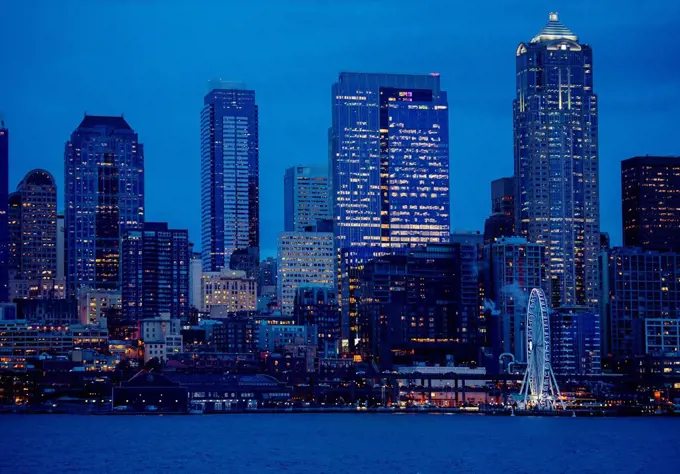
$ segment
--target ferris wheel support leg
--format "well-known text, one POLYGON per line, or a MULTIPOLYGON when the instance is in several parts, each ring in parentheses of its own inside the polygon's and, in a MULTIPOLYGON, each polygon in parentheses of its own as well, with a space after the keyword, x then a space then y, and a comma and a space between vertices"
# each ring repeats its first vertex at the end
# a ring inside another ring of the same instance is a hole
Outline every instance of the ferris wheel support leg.
POLYGON ((567 408, 564 402, 561 398, 561 393, 551 366, 549 368, 550 376, 552 381, 551 388, 554 387, 554 397, 556 394, 556 400, 558 400, 561 405, 563 410, 567 408))

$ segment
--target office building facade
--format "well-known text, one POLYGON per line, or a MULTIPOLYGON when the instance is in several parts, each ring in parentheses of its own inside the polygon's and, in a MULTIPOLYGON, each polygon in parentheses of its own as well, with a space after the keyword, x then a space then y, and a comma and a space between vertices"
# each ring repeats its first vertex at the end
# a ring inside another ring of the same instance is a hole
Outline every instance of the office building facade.
POLYGON ((332 126, 330 132, 329 174, 336 243, 338 249, 358 246, 398 248, 413 245, 447 242, 449 235, 449 158, 447 93, 441 90, 439 75, 410 75, 342 73, 332 88, 332 126))
POLYGON ((120 289, 120 252, 121 238, 127 230, 140 229, 144 221, 144 153, 137 134, 122 117, 96 116, 86 115, 67 143, 65 149, 65 183, 64 200, 66 272, 67 287, 70 294, 74 294, 83 286, 94 289, 115 290, 120 289))
POLYGON ((222 270, 221 272, 204 272, 202 280, 203 305, 201 310, 210 314, 214 318, 226 317, 234 313, 255 311, 257 307, 257 283, 255 279, 247 276, 243 271, 222 270))
POLYGON ((168 223, 154 223, 146 222, 141 230, 127 231, 122 240, 122 265, 123 283, 122 288, 123 318, 127 320, 137 320, 156 317, 167 312, 173 318, 188 318, 190 291, 189 280, 191 247, 187 230, 168 229, 168 223))
POLYGON ((560 22, 556 13, 551 13, 548 24, 529 42, 520 43, 516 52, 516 98, 513 103, 516 207, 516 233, 531 242, 547 246, 553 306, 574 305, 596 306, 598 298, 597 256, 599 251, 598 137, 598 103, 593 87, 593 54, 590 46, 580 43, 576 35, 560 22))
POLYGON ((653 250, 680 252, 680 157, 667 157, 645 156, 632 158, 621 161, 621 174, 623 233, 624 246, 653 250))
POLYGON ((204 98, 204 106, 201 113, 201 183, 202 223, 202 251, 203 271, 216 272, 224 268, 229 269, 231 256, 236 250, 252 248, 259 252, 259 174, 258 107, 255 101, 255 92, 242 85, 232 83, 212 82, 210 91, 204 98))

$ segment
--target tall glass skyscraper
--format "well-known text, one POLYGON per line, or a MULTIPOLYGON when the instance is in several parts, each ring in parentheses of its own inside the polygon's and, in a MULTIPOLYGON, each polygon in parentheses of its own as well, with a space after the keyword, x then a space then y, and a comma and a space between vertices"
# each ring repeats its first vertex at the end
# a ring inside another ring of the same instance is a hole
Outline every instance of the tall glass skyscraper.
MULTIPOLYGON (((219 271, 223 268, 230 268, 230 257, 236 250, 252 248, 259 254, 259 159, 258 136, 258 107, 255 101, 255 92, 235 83, 210 82, 211 91, 204 97, 204 106, 201 113, 201 182, 202 220, 202 250, 203 270, 209 272, 219 271)), ((259 262, 259 257, 255 256, 254 262, 259 262)))
POLYGON ((121 238, 127 230, 141 228, 144 221, 144 152, 137 135, 123 117, 97 116, 86 115, 67 143, 65 149, 65 244, 67 289, 72 295, 81 287, 105 290, 120 290, 120 250, 121 238))
POLYGON ((8 284, 8 199, 9 184, 8 181, 9 172, 8 168, 9 146, 9 131, 5 128, 4 121, 0 123, 0 223, 0 302, 7 302, 9 289, 8 284))
POLYGON ((450 229, 448 107, 447 94, 440 89, 440 78, 438 74, 424 75, 408 75, 353 73, 341 73, 338 82, 332 86, 332 127, 330 133, 330 172, 336 243, 338 248, 361 246, 394 248, 431 243, 448 242, 450 229))
POLYGON ((551 13, 547 24, 531 41, 520 43, 516 52, 516 98, 514 102, 514 144, 516 191, 516 232, 531 241, 548 247, 553 305, 596 305, 598 297, 599 206, 598 185, 598 117, 597 98, 593 89, 593 69, 592 50, 588 45, 580 44, 577 36, 560 22, 556 13, 551 13))

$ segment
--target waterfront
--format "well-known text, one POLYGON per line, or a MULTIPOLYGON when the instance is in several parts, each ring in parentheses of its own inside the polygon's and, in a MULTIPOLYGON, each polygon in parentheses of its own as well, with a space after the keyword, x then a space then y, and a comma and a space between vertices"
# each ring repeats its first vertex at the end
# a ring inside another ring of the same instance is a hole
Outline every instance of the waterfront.
POLYGON ((494 417, 474 415, 393 415, 385 414, 349 415, 300 414, 294 415, 174 416, 68 416, 64 415, 0 416, 3 433, 3 455, 0 459, 0 473, 83 472, 112 473, 127 469, 139 472, 320 473, 404 473, 551 472, 614 473, 669 471, 669 467, 680 462, 680 446, 671 434, 680 431, 680 418, 596 418, 494 417))

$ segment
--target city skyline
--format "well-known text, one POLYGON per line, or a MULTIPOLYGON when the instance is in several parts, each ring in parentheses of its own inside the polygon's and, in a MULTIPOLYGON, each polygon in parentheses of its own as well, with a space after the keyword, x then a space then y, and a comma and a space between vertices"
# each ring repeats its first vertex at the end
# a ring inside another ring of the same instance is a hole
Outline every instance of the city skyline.
MULTIPOLYGON (((512 103, 514 83, 514 51, 518 43, 541 29, 551 9, 596 51, 596 88, 600 96, 601 230, 611 234, 614 245, 621 242, 619 165, 624 159, 643 154, 676 155, 670 136, 679 110, 678 66, 652 47, 660 35, 671 43, 679 40, 669 32, 676 26, 680 6, 668 2, 640 10, 632 4, 619 4, 615 10, 582 2, 527 3, 520 8, 500 7, 490 10, 441 4, 442 16, 426 28, 411 24, 390 12, 387 18, 411 33, 394 37, 395 49, 378 55, 359 52, 377 33, 366 31, 366 38, 337 38, 335 27, 322 20, 337 13, 341 20, 352 20, 357 11, 368 16, 383 3, 371 2, 348 13, 304 2, 268 9, 259 2, 251 6, 234 6, 244 14, 277 26, 239 56, 208 62, 199 46, 219 30, 210 21, 180 46, 191 72, 176 71, 172 80, 166 76, 168 60, 162 56, 178 46, 163 28, 179 21, 196 22, 210 2, 200 2, 191 13, 170 2, 158 26, 150 25, 150 48, 159 55, 147 63, 144 48, 137 52, 138 38, 124 34, 114 20, 129 13, 126 3, 108 7, 80 4, 83 16, 105 18, 74 26, 74 31, 54 38, 58 15, 68 14, 70 9, 31 11, 43 35, 53 39, 53 60, 72 62, 93 51, 72 49, 76 35, 91 34, 91 43, 103 46, 97 29, 118 34, 129 52, 116 56, 127 70, 145 69, 141 78, 124 72, 94 79, 68 73, 69 66, 50 70, 51 59, 41 64, 25 59, 38 54, 41 43, 13 27, 29 12, 21 5, 11 5, 8 17, 19 15, 1 35, 20 40, 3 43, 24 45, 7 49, 7 65, 17 73, 0 78, 0 107, 11 134, 9 183, 17 183, 28 170, 42 167, 53 174, 58 184, 64 183, 60 149, 86 109, 90 114, 124 114, 146 147, 148 220, 169 222, 173 228, 189 228, 191 241, 200 246, 200 157, 198 113, 208 80, 216 76, 245 82, 256 92, 261 112, 261 202, 262 257, 275 255, 277 233, 283 229, 282 196, 284 168, 298 164, 324 165, 327 158, 327 128, 330 124, 329 88, 341 71, 441 73, 442 89, 450 92, 451 230, 463 228, 481 231, 488 212, 488 182, 512 174, 512 103), (284 19, 302 13, 319 16, 319 25, 304 26, 298 34, 287 30, 284 19), (293 35, 271 55, 263 46, 281 29, 293 35), (29 94, 41 103, 40 114, 22 110, 29 94), (624 60, 634 54, 647 68, 642 73, 624 60), (259 77, 253 59, 258 57, 272 73, 259 77), (283 120, 281 112, 297 104, 296 120, 283 120), (52 126, 37 137, 31 131, 44 120, 52 126), (471 63, 481 47, 489 57, 481 63, 471 63), (47 96, 40 86, 48 75, 53 87, 47 96), (320 41, 316 49, 304 42, 310 34, 320 41), (475 26, 494 22, 494 34, 475 26), (161 103, 169 92, 175 96, 171 107, 161 103), (475 140, 488 135, 481 150, 475 140), (653 76, 654 87, 642 85, 653 76), (166 122, 162 127, 157 119, 162 115, 166 122), (415 50, 414 43, 429 45, 415 50)), ((136 4, 137 21, 144 21, 157 10, 136 4)), ((65 209, 60 195, 58 211, 65 209)))

